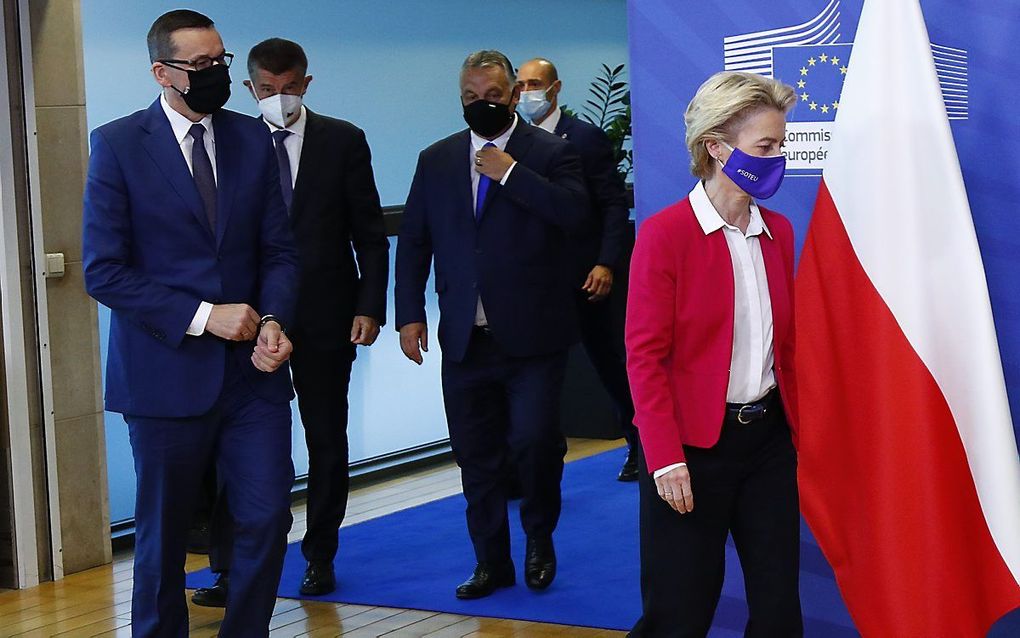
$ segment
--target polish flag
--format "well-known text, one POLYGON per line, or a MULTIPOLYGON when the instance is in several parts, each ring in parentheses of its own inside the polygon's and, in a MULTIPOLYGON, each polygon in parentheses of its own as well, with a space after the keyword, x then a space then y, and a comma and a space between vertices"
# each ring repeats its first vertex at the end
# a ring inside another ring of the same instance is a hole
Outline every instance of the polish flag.
POLYGON ((1020 470, 986 281, 966 192, 918 0, 865 0, 835 123, 834 135, 797 276, 796 321, 800 432, 800 483, 803 511, 835 573, 844 598, 859 631, 865 636, 916 638, 983 638, 996 620, 1020 604, 1020 470))

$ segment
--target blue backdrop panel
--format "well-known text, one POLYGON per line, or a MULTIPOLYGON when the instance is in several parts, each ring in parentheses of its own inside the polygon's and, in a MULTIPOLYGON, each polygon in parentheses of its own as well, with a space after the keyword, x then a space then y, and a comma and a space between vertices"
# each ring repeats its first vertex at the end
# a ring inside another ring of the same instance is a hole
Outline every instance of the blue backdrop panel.
MULTIPOLYGON (((693 185, 684 143, 683 111, 698 87, 710 74, 726 69, 752 71, 774 76, 796 87, 800 99, 789 120, 787 147, 790 170, 781 191, 767 203, 788 216, 795 226, 799 252, 815 201, 828 133, 836 112, 845 63, 851 50, 863 0, 778 0, 766 3, 755 0, 710 0, 695 3, 670 0, 630 0, 629 10, 637 217, 639 221, 685 196, 693 185)), ((1020 63, 1013 51, 1020 38, 1020 5, 1013 2, 961 2, 950 0, 921 0, 970 201, 985 266, 1015 427, 1020 432, 1020 286, 1015 278, 1020 265, 1020 219, 1012 210, 1020 198, 1020 121, 1014 108, 1020 98, 1020 63)), ((905 161, 918 161, 910 148, 892 148, 875 138, 874 154, 891 154, 905 161)), ((947 340, 967 335, 946 335, 947 340)), ((891 98, 876 94, 879 101, 891 98)))

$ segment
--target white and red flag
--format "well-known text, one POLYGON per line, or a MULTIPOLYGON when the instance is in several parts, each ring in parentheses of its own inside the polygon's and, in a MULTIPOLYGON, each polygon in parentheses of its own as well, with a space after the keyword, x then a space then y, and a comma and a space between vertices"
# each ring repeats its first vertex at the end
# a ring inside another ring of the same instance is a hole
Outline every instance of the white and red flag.
MULTIPOLYGON (((983 638, 994 621, 1020 604, 1020 469, 983 265, 919 0, 865 0, 837 113, 832 143, 798 271, 796 307, 798 388, 800 395, 800 477, 803 511, 830 564, 858 629, 864 636, 983 638)), ((988 154, 994 154, 995 136, 989 131, 988 154)), ((1014 204, 1003 202, 1005 214, 1014 204)))

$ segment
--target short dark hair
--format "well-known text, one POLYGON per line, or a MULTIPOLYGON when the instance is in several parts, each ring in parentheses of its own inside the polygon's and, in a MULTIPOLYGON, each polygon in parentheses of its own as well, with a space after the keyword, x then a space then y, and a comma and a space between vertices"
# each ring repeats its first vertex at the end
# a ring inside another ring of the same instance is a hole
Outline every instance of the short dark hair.
POLYGON ((301 46, 295 42, 281 38, 270 38, 259 43, 250 50, 247 60, 247 65, 249 76, 254 75, 256 69, 261 69, 273 74, 278 75, 297 68, 303 74, 307 71, 308 61, 305 53, 301 46))
POLYGON ((188 9, 180 9, 165 13, 154 21, 147 35, 147 45, 151 63, 163 59, 172 59, 176 54, 171 35, 177 30, 192 28, 213 28, 214 22, 203 14, 188 9))
POLYGON ((468 55, 462 65, 461 72, 461 77, 468 69, 494 67, 502 69, 508 81, 508 85, 511 89, 515 86, 516 80, 516 72, 512 64, 506 55, 497 50, 480 50, 468 55))

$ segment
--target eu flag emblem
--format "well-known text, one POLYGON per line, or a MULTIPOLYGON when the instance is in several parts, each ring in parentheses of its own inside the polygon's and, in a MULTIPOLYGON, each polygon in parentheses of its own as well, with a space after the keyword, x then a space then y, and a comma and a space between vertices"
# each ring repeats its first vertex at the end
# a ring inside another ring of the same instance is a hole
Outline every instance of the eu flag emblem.
POLYGON ((798 98, 796 107, 790 112, 788 120, 792 122, 817 122, 834 121, 839 105, 839 99, 846 74, 852 45, 848 44, 773 47, 773 61, 774 77, 794 87, 798 98))

